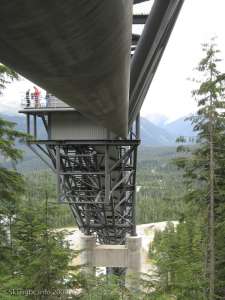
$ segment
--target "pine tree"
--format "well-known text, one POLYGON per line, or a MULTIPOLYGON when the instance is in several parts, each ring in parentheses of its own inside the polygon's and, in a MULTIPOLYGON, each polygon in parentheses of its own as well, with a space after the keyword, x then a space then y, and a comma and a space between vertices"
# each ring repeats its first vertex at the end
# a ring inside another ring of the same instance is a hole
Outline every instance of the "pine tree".
POLYGON ((221 171, 223 174, 225 156, 223 154, 225 143, 224 135, 225 131, 225 116, 224 112, 225 104, 224 92, 225 88, 225 74, 218 71, 218 64, 221 60, 216 57, 219 51, 212 40, 211 44, 207 44, 203 45, 203 50, 206 55, 199 63, 198 70, 203 76, 203 80, 199 82, 199 87, 193 93, 197 101, 199 107, 197 116, 192 118, 192 123, 194 124, 194 128, 198 133, 198 141, 199 147, 193 154, 192 158, 196 161, 191 174, 196 176, 198 183, 204 186, 205 194, 205 201, 203 202, 207 210, 207 245, 206 268, 206 273, 208 280, 208 299, 211 300, 215 299, 216 295, 220 296, 220 286, 221 279, 216 277, 217 270, 221 267, 215 262, 219 260, 217 243, 223 237, 221 236, 217 240, 215 236, 215 231, 219 224, 219 213, 216 213, 224 200, 223 194, 224 194, 225 185, 221 176, 221 171))
MULTIPOLYGON (((14 167, 17 162, 22 158, 22 152, 16 148, 15 144, 17 140, 25 137, 24 134, 15 130, 15 124, 4 120, 0 117, 0 227, 0 231, 1 237, 0 241, 0 252, 4 253, 1 247, 7 248, 8 242, 11 235, 5 231, 10 230, 10 226, 13 216, 15 213, 16 200, 23 190, 23 180, 22 176, 18 173, 14 167), (4 166, 4 161, 10 161, 12 164, 12 168, 7 170, 4 166)), ((8 83, 15 78, 17 79, 18 75, 13 71, 4 65, 0 64, 0 95, 5 87, 6 83, 8 83)))
MULTIPOLYGON (((22 152, 16 148, 16 140, 25 138, 24 134, 15 130, 15 124, 4 120, 0 117, 0 286, 1 288, 8 284, 10 278, 14 276, 15 265, 14 256, 13 233, 12 227, 14 221, 19 200, 23 192, 24 185, 23 178, 16 170, 15 165, 22 157, 22 152), (6 161, 12 164, 12 169, 6 169, 4 165, 6 161)), ((8 82, 19 77, 16 73, 5 66, 0 64, 0 95, 8 82)), ((8 295, 3 292, 4 296, 2 295, 2 291, 0 291, 0 296, 7 299, 8 295)))
POLYGON ((204 290, 203 265, 202 260, 202 237, 201 222, 194 222, 192 218, 190 218, 179 224, 176 228, 172 223, 168 223, 166 230, 163 232, 158 232, 155 237, 154 242, 150 250, 150 257, 154 259, 158 269, 159 285, 156 292, 160 295, 166 294, 171 295, 176 295, 176 300, 187 300, 191 299, 199 300, 203 300, 204 290))
MULTIPOLYGON (((21 276, 21 284, 24 289, 29 288, 35 291, 53 290, 66 288, 66 283, 70 281, 72 267, 70 267, 71 260, 75 254, 70 248, 65 238, 66 232, 55 230, 49 225, 48 220, 49 215, 48 198, 46 198, 45 206, 43 204, 33 206, 29 199, 27 204, 20 208, 14 227, 16 248, 19 261, 18 271, 21 276)), ((49 298, 46 294, 42 299, 56 299, 50 293, 49 298)))
POLYGON ((2 94, 2 90, 6 88, 6 85, 14 80, 18 80, 19 79, 19 75, 13 70, 6 66, 0 63, 0 94, 2 94))
MULTIPOLYGON (((205 281, 205 286, 204 291, 199 299, 207 299, 212 300, 224 297, 225 267, 225 257, 224 224, 225 212, 224 208, 225 182, 224 183, 225 157, 224 153, 225 145, 225 112, 224 114, 225 102, 224 94, 225 86, 225 74, 220 72, 218 68, 220 61, 217 57, 219 51, 216 48, 214 41, 209 44, 204 44, 203 47, 204 56, 197 67, 198 77, 194 82, 197 84, 197 88, 192 92, 197 102, 198 108, 197 114, 189 119, 192 121, 193 127, 197 134, 196 145, 192 149, 184 144, 185 138, 181 137, 177 140, 183 144, 178 147, 179 152, 185 154, 175 160, 176 166, 184 172, 184 181, 188 191, 185 196, 185 200, 187 204, 187 210, 175 232, 171 233, 175 240, 173 244, 174 250, 182 260, 182 270, 188 261, 188 267, 184 273, 188 274, 190 270, 196 282, 199 282, 200 294, 205 281), (181 230, 180 242, 183 243, 182 250, 179 255, 179 242, 177 245, 177 239, 181 230), (193 228, 198 228, 194 235, 193 228), (193 242, 195 239, 195 247, 193 248, 193 242), (185 249, 192 249, 189 253, 185 249), (197 269, 193 268, 196 262, 197 269), (192 254, 196 252, 198 256, 192 254)), ((194 287, 192 285, 192 290, 187 291, 182 295, 181 299, 185 297, 193 298, 193 291, 194 287)), ((178 273, 179 266, 173 264, 172 270, 179 274, 177 278, 178 282, 182 277, 182 272, 178 273)), ((164 251, 167 255, 171 255, 171 250, 166 243, 164 251)), ((184 285, 190 283, 191 277, 187 277, 183 282, 184 285)), ((169 257, 169 262, 173 262, 173 259, 169 257)), ((173 282, 177 282, 171 276, 173 282)), ((177 290, 176 295, 180 295, 177 290)), ((196 295, 193 299, 198 299, 196 295)))
POLYGON ((198 207, 202 209, 202 213, 205 214, 207 229, 205 232, 207 248, 205 254, 206 276, 208 280, 208 288, 206 292, 209 300, 215 299, 215 294, 220 295, 220 285, 221 279, 215 277, 221 267, 215 262, 219 260, 217 246, 221 236, 217 238, 218 234, 215 235, 215 228, 218 228, 220 213, 218 213, 219 208, 224 201, 224 192, 225 186, 223 182, 222 176, 224 168, 225 157, 223 151, 225 144, 224 134, 225 132, 225 116, 224 112, 225 104, 224 92, 225 82, 225 75, 218 70, 218 64, 221 60, 217 58, 218 51, 213 41, 209 44, 204 44, 203 49, 205 56, 200 62, 197 69, 201 75, 201 79, 197 81, 198 88, 193 91, 193 96, 197 99, 198 111, 197 115, 191 118, 194 129, 198 134, 197 149, 192 152, 191 160, 187 158, 180 166, 184 169, 186 178, 191 192, 189 195, 198 207), (218 285, 215 287, 216 281, 218 285))

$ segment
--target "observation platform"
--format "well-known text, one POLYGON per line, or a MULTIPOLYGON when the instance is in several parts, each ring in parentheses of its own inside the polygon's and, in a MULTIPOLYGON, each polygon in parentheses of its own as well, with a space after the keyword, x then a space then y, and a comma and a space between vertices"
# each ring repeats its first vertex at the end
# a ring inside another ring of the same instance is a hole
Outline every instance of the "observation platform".
POLYGON ((29 97, 27 100, 25 96, 23 96, 21 102, 21 108, 18 113, 25 113, 23 114, 32 113, 37 114, 41 113, 45 114, 52 111, 54 112, 59 111, 76 111, 76 109, 70 106, 61 100, 56 97, 52 95, 51 94, 48 98, 41 96, 36 99, 36 100, 29 97), (27 102, 29 102, 29 106, 28 104, 27 102))
POLYGON ((53 95, 46 100, 41 97, 35 100, 33 99, 22 99, 22 109, 18 112, 25 114, 27 118, 27 133, 33 135, 34 139, 43 138, 38 135, 37 123, 38 117, 42 120, 47 132, 46 140, 92 140, 103 140, 112 139, 114 140, 118 137, 107 129, 97 123, 97 124, 84 116, 74 108, 71 107, 53 95))
POLYGON ((27 119, 27 133, 32 136, 27 140, 27 144, 34 153, 56 174, 57 182, 57 190, 59 203, 69 205, 79 228, 85 235, 97 234, 98 241, 102 244, 109 244, 120 245, 125 243, 127 234, 136 235, 135 210, 136 180, 137 148, 140 142, 139 138, 139 119, 127 139, 121 139, 107 129, 86 118, 75 109, 54 97, 46 102, 42 99, 36 99, 36 101, 29 101, 29 107, 23 99, 23 107, 19 112, 25 114, 27 119), (45 136, 40 132, 38 120, 41 120, 45 128, 45 136))

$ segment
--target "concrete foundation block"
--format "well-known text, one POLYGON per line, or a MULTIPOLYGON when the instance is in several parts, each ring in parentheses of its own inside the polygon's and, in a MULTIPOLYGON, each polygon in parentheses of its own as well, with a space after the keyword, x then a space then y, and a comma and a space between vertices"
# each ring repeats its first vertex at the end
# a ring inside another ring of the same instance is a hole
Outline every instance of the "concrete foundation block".
POLYGON ((141 262, 141 257, 142 241, 141 237, 135 236, 131 236, 127 238, 127 246, 128 252, 127 261, 126 282, 127 289, 134 290, 134 291, 139 289, 140 283, 141 262))
POLYGON ((94 275, 95 274, 94 257, 94 250, 96 246, 96 237, 92 235, 92 236, 83 235, 80 237, 81 241, 81 252, 80 256, 81 260, 81 264, 84 266, 82 268, 84 272, 90 275, 94 275))
POLYGON ((95 249, 94 262, 96 267, 117 267, 126 268, 127 264, 127 247, 124 245, 98 245, 95 249))
POLYGON ((84 265, 83 268, 84 272, 89 275, 95 275, 95 267, 119 267, 126 268, 126 285, 128 289, 135 291, 139 290, 140 283, 141 261, 141 257, 142 241, 141 237, 135 236, 128 236, 126 245, 96 245, 96 237, 83 235, 81 238, 81 264, 84 265))

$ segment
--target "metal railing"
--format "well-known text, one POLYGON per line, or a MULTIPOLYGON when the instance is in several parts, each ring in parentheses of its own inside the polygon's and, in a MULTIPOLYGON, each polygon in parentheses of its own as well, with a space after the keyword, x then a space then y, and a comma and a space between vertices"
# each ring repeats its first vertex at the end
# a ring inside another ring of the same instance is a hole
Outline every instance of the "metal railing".
POLYGON ((56 97, 51 95, 47 97, 40 96, 38 97, 31 97, 27 98, 26 96, 22 96, 21 103, 21 107, 25 109, 27 108, 33 109, 58 108, 69 108, 70 106, 56 97))

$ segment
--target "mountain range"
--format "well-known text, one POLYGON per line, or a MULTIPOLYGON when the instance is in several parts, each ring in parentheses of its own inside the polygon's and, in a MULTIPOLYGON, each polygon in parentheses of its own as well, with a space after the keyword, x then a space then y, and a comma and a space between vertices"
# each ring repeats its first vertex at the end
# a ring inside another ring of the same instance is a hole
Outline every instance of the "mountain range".
POLYGON ((161 123, 161 125, 156 125, 152 122, 149 120, 145 118, 141 118, 141 133, 142 143, 143 145, 156 146, 171 146, 175 145, 177 137, 182 136, 188 137, 192 137, 195 136, 191 123, 189 120, 185 120, 186 118, 187 117, 183 117, 169 123, 161 123))
POLYGON ((162 128, 152 123, 152 122, 145 118, 141 118, 141 135, 142 145, 155 146, 165 146, 174 145, 176 139, 174 134, 166 130, 166 128, 162 128))
MULTIPOLYGON (((146 118, 141 118, 141 147, 140 151, 146 147, 143 146, 150 146, 156 149, 169 147, 175 145, 176 138, 181 135, 188 136, 193 136, 191 124, 184 121, 184 118, 181 118, 171 123, 167 124, 162 124, 161 127, 154 124, 146 118)), ((24 160, 17 165, 18 170, 22 172, 44 169, 46 169, 46 165, 29 149, 26 145, 17 143, 17 146, 24 152, 23 159, 24 160)), ((24 132, 26 129, 26 118, 22 115, 17 115, 11 116, 4 114, 0 114, 0 117, 12 122, 16 123, 16 129, 24 132)), ((39 119, 38 123, 40 135, 42 139, 45 135, 45 130, 43 125, 39 119)), ((4 163, 5 168, 11 166, 9 162, 4 163)))
MULTIPOLYGON (((176 138, 181 135, 184 136, 192 136, 194 135, 190 121, 185 121, 185 118, 180 118, 170 123, 166 124, 165 123, 160 126, 156 125, 152 122, 147 119, 142 117, 141 120, 141 133, 142 145, 155 146, 171 146, 175 145, 176 138)), ((24 116, 20 115, 10 116, 5 114, 1 114, 0 117, 17 124, 16 128, 21 131, 25 131, 26 125, 26 120, 24 116)), ((43 138, 45 130, 41 122, 37 122, 40 129, 41 135, 43 138)))
POLYGON ((176 137, 180 136, 191 137, 195 136, 197 134, 193 131, 193 127, 190 120, 187 119, 187 117, 182 117, 172 122, 165 124, 164 124, 163 128, 169 132, 171 134, 176 136, 176 137))

